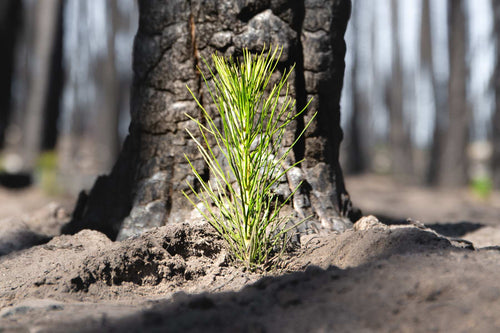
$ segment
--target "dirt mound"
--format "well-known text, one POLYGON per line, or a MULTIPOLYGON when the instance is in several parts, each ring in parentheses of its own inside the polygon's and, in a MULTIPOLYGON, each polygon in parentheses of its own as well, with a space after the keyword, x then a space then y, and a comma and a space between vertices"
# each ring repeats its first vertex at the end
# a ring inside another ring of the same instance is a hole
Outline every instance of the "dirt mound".
POLYGON ((447 251, 440 253, 431 253, 412 255, 398 255, 355 268, 344 270, 333 267, 325 270, 313 267, 304 271, 278 277, 267 277, 241 291, 220 294, 180 295, 173 300, 163 301, 146 310, 110 323, 106 326, 98 325, 87 327, 84 332, 100 330, 139 332, 143 331, 164 332, 465 332, 497 332, 500 327, 498 316, 500 293, 500 285, 495 277, 500 271, 494 262, 500 258, 498 252, 487 251, 467 253, 463 251, 447 251))
POLYGON ((96 253, 90 255, 79 265, 77 276, 71 279, 72 291, 88 291, 89 285, 100 282, 109 286, 122 284, 128 282, 138 285, 157 285, 163 281, 180 284, 208 274, 207 269, 213 266, 219 267, 225 263, 226 254, 222 252, 222 244, 211 229, 205 227, 195 228, 190 228, 185 225, 176 225, 176 226, 157 229, 137 238, 127 240, 121 243, 115 243, 108 247, 99 249, 96 253))
POLYGON ((46 244, 0 258, 0 270, 2 274, 2 282, 0 286, 0 306, 12 305, 13 301, 33 297, 50 297, 60 301, 70 298, 77 300, 85 300, 101 297, 112 299, 123 299, 133 297, 134 286, 152 287, 159 286, 158 290, 166 291, 207 289, 212 290, 228 290, 240 287, 253 275, 248 274, 233 286, 224 287, 226 278, 237 280, 234 275, 243 275, 241 270, 228 266, 228 256, 222 242, 209 225, 203 224, 178 224, 155 229, 135 238, 120 242, 113 243, 104 235, 96 231, 84 230, 72 236, 65 235, 56 237, 46 244))
POLYGON ((0 332, 183 332, 187 331, 202 332, 266 331, 271 332, 335 331, 344 332, 447 332, 451 331, 500 332, 500 265, 500 229, 498 225, 499 195, 493 196, 491 202, 475 203, 455 191, 442 193, 394 184, 388 187, 369 178, 360 178, 349 185, 351 195, 365 212, 383 212, 384 223, 405 225, 383 225, 373 218, 366 218, 344 234, 324 236, 310 235, 301 237, 302 247, 289 255, 280 271, 270 274, 255 274, 233 267, 222 244, 209 226, 193 223, 163 227, 124 242, 114 243, 98 232, 85 230, 73 236, 57 236, 47 243, 47 237, 54 237, 68 218, 61 206, 24 191, 8 196, 0 190, 0 310, 0 332), (432 229, 406 219, 410 215, 432 229), (452 237, 463 237, 472 243, 452 237))
POLYGON ((356 267, 374 261, 387 258, 395 254, 434 252, 455 247, 450 240, 427 229, 423 229, 412 226, 389 226, 379 223, 377 219, 371 216, 364 218, 357 223, 354 228, 334 237, 325 238, 314 235, 302 240, 303 244, 303 249, 300 254, 291 260, 290 265, 293 265, 293 270, 302 270, 311 265, 317 266, 325 269, 331 266, 342 268, 356 267), (361 228, 359 225, 368 219, 376 222, 361 228))
POLYGON ((338 235, 302 237, 302 247, 287 257, 280 271, 262 274, 252 273, 232 265, 221 240, 207 224, 185 223, 155 229, 135 238, 113 243, 101 233, 85 230, 73 236, 58 236, 46 244, 0 257, 0 326, 4 331, 35 330, 39 332, 141 332, 146 331, 177 332, 192 331, 197 332, 270 331, 275 332, 330 331, 425 331, 473 330, 492 331, 500 327, 497 317, 500 297, 499 266, 500 252, 493 249, 477 251, 466 243, 443 237, 421 226, 385 226, 370 216, 355 224, 354 229, 338 235))

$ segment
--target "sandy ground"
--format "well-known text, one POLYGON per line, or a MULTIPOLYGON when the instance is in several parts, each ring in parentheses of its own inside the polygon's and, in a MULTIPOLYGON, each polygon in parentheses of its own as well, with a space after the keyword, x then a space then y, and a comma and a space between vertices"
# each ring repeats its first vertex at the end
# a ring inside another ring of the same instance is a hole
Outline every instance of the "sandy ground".
POLYGON ((356 206, 360 207, 365 215, 373 214, 386 223, 404 223, 408 218, 423 223, 428 227, 446 236, 463 238, 471 241, 478 247, 493 246, 500 245, 500 192, 494 192, 486 199, 477 197, 468 188, 446 190, 432 189, 411 185, 405 185, 398 183, 386 176, 364 175, 366 176, 347 177, 346 185, 356 206))
POLYGON ((382 177, 365 176, 346 179, 353 201, 367 214, 376 214, 383 223, 370 216, 356 223, 354 229, 338 235, 304 237, 295 252, 289 254, 278 271, 256 274, 232 265, 222 243, 208 226, 199 221, 159 228, 133 239, 114 244, 98 232, 85 230, 73 236, 56 236, 58 227, 68 220, 66 205, 52 204, 41 193, 17 192, 15 196, 0 190, 0 215, 0 312, 0 332, 344 332, 500 332, 500 231, 496 216, 500 203, 498 193, 485 202, 474 198, 466 191, 434 191, 396 184, 382 177))

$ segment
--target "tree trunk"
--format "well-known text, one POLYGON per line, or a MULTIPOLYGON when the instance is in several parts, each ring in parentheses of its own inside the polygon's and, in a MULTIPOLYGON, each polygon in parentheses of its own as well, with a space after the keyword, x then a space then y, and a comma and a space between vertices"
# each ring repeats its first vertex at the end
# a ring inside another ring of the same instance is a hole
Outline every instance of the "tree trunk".
POLYGON ((434 68, 434 60, 432 42, 432 31, 430 7, 430 0, 423 0, 420 41, 420 57, 423 69, 429 77, 433 94, 434 104, 434 126, 433 137, 427 173, 427 183, 434 186, 437 182, 439 166, 441 164, 442 144, 442 137, 444 133, 443 126, 443 112, 445 115, 447 110, 446 103, 446 95, 445 88, 447 87, 437 80, 434 68))
POLYGON ((396 177, 406 179, 413 174, 413 164, 411 139, 408 126, 405 122, 404 115, 404 94, 403 90, 404 86, 400 52, 400 37, 398 0, 391 0, 391 7, 392 35, 392 75, 387 88, 391 90, 388 92, 389 116, 390 127, 389 132, 389 140, 391 155, 391 168, 393 173, 396 177))
POLYGON ((350 48, 352 55, 351 86, 351 102, 352 112, 349 124, 349 148, 347 151, 347 172, 353 174, 359 174, 367 171, 369 164, 369 150, 367 146, 367 142, 366 137, 369 136, 367 123, 369 115, 368 108, 368 99, 366 90, 362 89, 359 80, 359 69, 361 65, 360 57, 361 35, 361 22, 358 10, 360 1, 358 0, 353 5, 354 9, 350 24, 352 29, 352 44, 350 48))
POLYGON ((42 147, 44 120, 44 112, 49 98, 50 84, 50 77, 52 65, 53 54, 57 39, 57 25, 59 14, 61 7, 59 1, 55 0, 40 2, 36 2, 35 7, 35 16, 33 56, 33 70, 30 77, 29 92, 27 99, 26 117, 25 121, 26 127, 23 150, 24 154, 24 168, 29 171, 34 168, 38 155, 42 147))
POLYGON ((106 0, 108 28, 106 32, 106 52, 105 56, 98 60, 95 69, 95 73, 97 89, 102 92, 98 107, 100 109, 97 115, 96 124, 91 135, 95 138, 95 142, 98 146, 97 150, 96 169, 107 172, 111 169, 119 153, 119 138, 118 134, 119 108, 118 90, 119 88, 119 79, 117 72, 115 42, 119 14, 117 7, 117 0, 106 0))
POLYGON ((468 75, 468 70, 466 62, 466 50, 467 40, 466 29, 467 25, 464 10, 465 3, 461 0, 448 0, 449 16, 449 54, 450 74, 448 86, 448 113, 445 125, 445 131, 443 135, 441 161, 439 166, 437 184, 441 186, 450 187, 462 186, 467 184, 467 161, 466 150, 469 136, 470 112, 467 99, 466 82, 468 75))
POLYGON ((16 42, 21 24, 22 3, 18 0, 5 0, 0 2, 0 43, 3 47, 4 51, 0 53, 0 72, 4 74, 0 76, 0 149, 3 148, 6 128, 9 121, 9 117, 11 112, 11 91, 14 63, 15 60, 14 53, 16 42))
POLYGON ((493 182, 496 189, 500 189, 500 1, 492 1, 494 16, 494 32, 496 47, 495 71, 494 72, 493 80, 495 95, 495 109, 493 117, 492 144, 493 148, 492 165, 493 182))
POLYGON ((51 121, 56 122, 53 116, 57 117, 58 109, 50 110, 57 96, 57 86, 52 87, 51 83, 56 83, 61 74, 55 66, 59 53, 58 47, 61 34, 60 26, 62 2, 55 0, 49 0, 40 2, 23 2, 24 6, 22 15, 23 19, 23 27, 19 42, 16 48, 16 54, 14 70, 13 108, 11 118, 6 133, 5 157, 6 168, 9 172, 29 174, 34 170, 38 156, 44 144, 44 129, 51 121))
POLYGON ((122 101, 126 94, 122 90, 128 90, 132 79, 122 74, 119 56, 120 46, 127 37, 123 32, 131 25, 131 18, 127 17, 127 13, 120 10, 120 6, 128 7, 125 11, 133 11, 133 0, 67 0, 65 30, 65 51, 64 64, 67 71, 63 102, 62 129, 58 144, 59 162, 59 174, 66 191, 77 194, 82 188, 90 189, 97 176, 109 172, 118 157, 120 144, 118 128, 122 101))
POLYGON ((194 183, 192 172, 184 157, 185 152, 200 171, 205 166, 186 130, 195 126, 184 114, 200 118, 200 112, 186 88, 186 83, 206 108, 214 110, 197 66, 206 72, 202 59, 209 59, 214 52, 228 56, 239 56, 243 46, 258 53, 264 45, 284 45, 284 51, 279 66, 280 72, 296 63, 291 89, 297 101, 297 109, 302 108, 310 98, 314 98, 306 114, 300 119, 286 140, 289 144, 316 110, 318 114, 306 133, 305 138, 294 148, 294 158, 298 160, 305 158, 305 163, 288 175, 292 186, 303 177, 305 184, 294 197, 293 205, 299 215, 307 217, 311 211, 315 217, 305 227, 309 230, 343 230, 351 224, 347 217, 354 218, 350 200, 345 188, 341 169, 338 161, 339 145, 342 139, 339 104, 344 72, 345 43, 343 38, 350 13, 350 0, 262 1, 204 0, 158 2, 139 0, 140 20, 134 48, 134 80, 132 94, 132 117, 129 136, 111 174, 98 179, 89 195, 81 195, 71 223, 65 228, 65 232, 74 232, 86 227, 103 231, 111 238, 121 239, 167 223, 182 221, 189 217, 192 207, 180 192, 189 190, 186 182, 194 183))

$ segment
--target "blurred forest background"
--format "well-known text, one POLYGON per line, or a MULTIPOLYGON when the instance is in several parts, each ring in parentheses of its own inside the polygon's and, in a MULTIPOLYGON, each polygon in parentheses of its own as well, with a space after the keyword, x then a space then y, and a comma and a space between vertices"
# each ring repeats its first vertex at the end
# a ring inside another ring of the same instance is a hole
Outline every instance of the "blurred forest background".
MULTIPOLYGON (((342 101, 342 123, 345 134, 341 157, 345 174, 375 173, 389 175, 402 182, 448 188, 470 186, 483 196, 500 187, 500 58, 496 45, 500 45, 500 0, 353 0, 353 12, 347 34, 346 76, 342 101)), ((75 195, 82 189, 89 189, 97 175, 109 172, 118 154, 120 145, 127 133, 130 116, 129 99, 132 76, 132 56, 133 40, 138 24, 138 8, 135 0, 1 0, 0 5, 0 41, 3 50, 0 63, 0 184, 13 187, 35 183, 52 193, 64 193, 75 195)))

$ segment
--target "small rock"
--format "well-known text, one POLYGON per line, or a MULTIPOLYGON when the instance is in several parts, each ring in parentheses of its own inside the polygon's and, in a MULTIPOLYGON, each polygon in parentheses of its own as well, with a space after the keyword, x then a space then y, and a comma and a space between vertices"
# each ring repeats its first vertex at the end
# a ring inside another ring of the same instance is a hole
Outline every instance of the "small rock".
POLYGON ((219 49, 222 49, 230 44, 232 39, 232 35, 231 32, 225 31, 221 31, 223 32, 218 32, 213 35, 210 41, 210 44, 215 47, 219 49))
POLYGON ((448 238, 448 239, 452 245, 456 247, 470 250, 474 250, 474 244, 471 242, 467 240, 459 238, 448 238))
POLYGON ((353 229, 356 231, 368 230, 369 229, 376 228, 387 229, 388 227, 380 222, 375 216, 371 215, 367 216, 365 216, 360 219, 354 224, 353 229))

